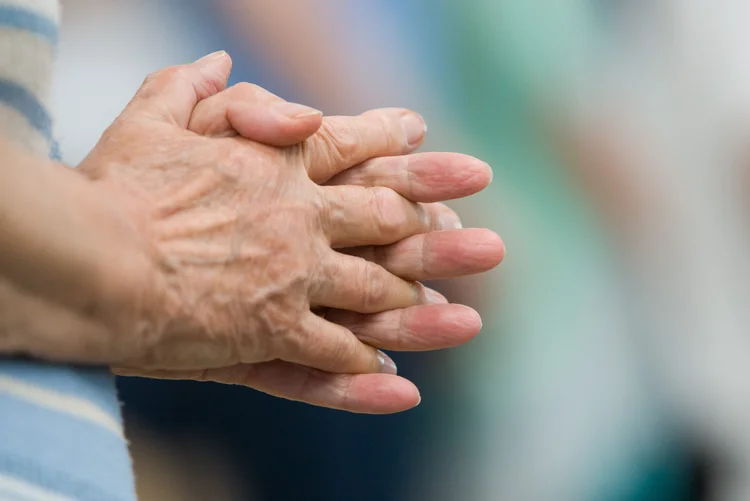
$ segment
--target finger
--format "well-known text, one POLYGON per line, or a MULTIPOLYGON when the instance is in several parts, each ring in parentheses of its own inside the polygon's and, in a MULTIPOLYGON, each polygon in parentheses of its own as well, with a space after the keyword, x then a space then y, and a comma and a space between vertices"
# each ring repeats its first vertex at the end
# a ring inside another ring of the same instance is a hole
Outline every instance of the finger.
POLYGON ((461 219, 455 211, 443 203, 428 203, 426 204, 421 204, 424 209, 428 214, 429 219, 431 222, 431 231, 442 231, 461 229, 463 226, 461 219))
POLYGON ((281 360, 334 373, 381 373, 396 374, 397 369, 393 361, 385 354, 361 342, 348 330, 310 312, 302 321, 299 329, 275 340, 274 352, 281 360))
POLYGON ((390 246, 371 246, 350 248, 339 251, 346 254, 359 257, 379 265, 391 273, 406 280, 417 281, 443 279, 476 274, 490 270, 500 264, 505 254, 504 244, 498 235, 488 229, 462 229, 464 230, 440 231, 412 236, 390 246))
POLYGON ((379 187, 365 188, 354 186, 334 186, 322 188, 325 205, 323 228, 334 248, 348 247, 364 245, 388 245, 413 235, 441 229, 453 229, 460 226, 460 220, 452 210, 441 204, 420 204, 409 201, 391 189, 379 187))
POLYGON ((357 257, 335 253, 331 264, 324 265, 323 278, 311 293, 310 297, 312 306, 319 306, 344 309, 364 313, 371 313, 435 302, 429 291, 419 283, 406 281, 390 273, 378 265, 357 257))
POLYGON ((190 64, 169 67, 152 74, 147 77, 133 99, 126 108, 122 115, 136 115, 147 116, 171 122, 183 127, 187 127, 192 112, 198 102, 225 89, 231 71, 232 61, 227 52, 221 51, 204 57, 190 64))
POLYGON ((482 322, 478 313, 469 307, 456 304, 437 304, 416 306, 374 314, 365 315, 343 310, 330 310, 326 316, 328 320, 348 329, 363 342, 379 349, 398 351, 423 351, 441 349, 459 346, 473 339, 481 330, 482 322))
POLYGON ((319 129, 322 123, 322 113, 312 108, 294 103, 289 103, 259 86, 244 82, 235 85, 198 103, 190 118, 188 129, 200 135, 216 137, 225 137, 240 135, 250 140, 277 147, 284 147, 299 143, 307 139, 319 129))
POLYGON ((312 180, 319 184, 326 181, 343 170, 375 157, 399 155, 412 152, 422 143, 426 130, 424 120, 417 114, 408 110, 395 108, 369 111, 357 117, 326 117, 319 131, 299 147, 299 152, 312 180))
POLYGON ((421 399, 418 390, 412 382, 398 376, 382 374, 364 374, 356 375, 327 373, 322 371, 281 361, 274 361, 255 364, 243 364, 225 368, 200 371, 152 371, 148 372, 124 369, 113 369, 117 375, 187 380, 210 381, 221 383, 247 386, 271 395, 314 405, 356 413, 375 414, 387 414, 405 411, 418 405, 421 399))
POLYGON ((351 185, 371 187, 380 186, 391 188, 410 201, 419 202, 436 202, 462 198, 479 192, 488 186, 492 179, 492 169, 485 163, 470 156, 454 153, 421 153, 417 154, 376 158, 342 172, 327 181, 325 185, 351 185))

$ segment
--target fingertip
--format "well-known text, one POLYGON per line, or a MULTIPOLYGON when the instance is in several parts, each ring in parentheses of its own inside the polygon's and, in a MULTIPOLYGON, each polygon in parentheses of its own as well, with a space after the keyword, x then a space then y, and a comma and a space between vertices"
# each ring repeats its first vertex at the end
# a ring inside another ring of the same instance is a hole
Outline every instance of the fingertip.
MULTIPOLYGON (((495 268, 503 261, 506 252, 503 240, 494 232, 485 228, 465 228, 461 229, 437 231, 425 234, 421 239, 429 239, 429 243, 425 244, 419 239, 413 238, 400 243, 393 247, 393 253, 409 251, 427 246, 430 251, 421 258, 427 263, 425 269, 430 270, 430 276, 418 277, 422 279, 438 279, 472 275, 486 272, 495 268)), ((398 266, 406 267, 408 262, 406 261, 398 266)))
POLYGON ((192 64, 196 65, 213 64, 219 61, 227 61, 231 64, 232 60, 228 53, 224 50, 221 50, 214 52, 195 60, 192 64))
POLYGON ((444 331, 452 331, 454 335, 453 346, 463 344, 475 338, 481 331, 483 324, 480 314, 474 309, 468 306, 459 304, 451 304, 452 311, 446 313, 442 320, 442 326, 444 331))
POLYGON ((489 164, 474 157, 463 155, 453 157, 460 168, 454 174, 456 177, 455 182, 459 183, 464 182, 467 193, 472 194, 480 192, 489 186, 493 178, 493 170, 489 164))
POLYGON ((503 240, 498 234, 491 230, 485 228, 484 244, 487 248, 488 256, 493 264, 493 268, 501 263, 504 259, 506 255, 506 248, 503 240))
POLYGON ((205 80, 195 83, 197 93, 200 100, 216 94, 225 89, 230 75, 233 63, 232 59, 226 51, 220 50, 199 59, 190 65, 197 68, 203 76, 205 80))
POLYGON ((492 169, 487 163, 468 155, 458 153, 438 152, 429 152, 372 161, 367 167, 377 176, 387 182, 393 179, 399 179, 396 174, 408 169, 410 183, 397 191, 409 195, 410 200, 421 202, 439 202, 471 196, 484 190, 490 183, 493 177, 492 169))
MULTIPOLYGON (((466 228, 468 229, 456 230, 462 233, 459 245, 464 251, 458 254, 454 248, 454 256, 459 256, 470 259, 472 266, 472 274, 488 271, 496 267, 504 260, 506 253, 506 248, 504 242, 500 236, 492 230, 484 228, 466 228)), ((442 237, 447 239, 455 236, 445 231, 442 237)))
POLYGON ((373 414, 391 414, 405 411, 415 407, 422 401, 418 388, 410 381, 399 376, 382 374, 358 375, 349 390, 347 410, 358 413, 373 414))
POLYGON ((414 307, 404 324, 404 329, 409 335, 401 340, 402 350, 405 346, 411 351, 420 351, 450 348, 462 345, 474 339, 482 329, 482 319, 474 309, 460 304, 448 304, 446 305, 427 305, 414 307))
POLYGON ((232 126, 241 136, 276 147, 285 147, 300 143, 316 133, 322 123, 322 113, 312 108, 294 104, 292 108, 285 107, 288 103, 280 103, 269 108, 261 108, 247 103, 237 102, 230 105, 227 112, 228 119, 232 126))
POLYGON ((462 314, 464 317, 463 322, 467 329, 467 333, 471 333, 467 340, 473 339, 481 331, 483 324, 480 314, 477 311, 470 307, 465 305, 455 305, 460 307, 463 311, 462 314))
POLYGON ((477 169, 480 173, 481 179, 482 177, 484 187, 488 186, 493 181, 494 173, 492 167, 487 163, 482 161, 478 161, 477 169))

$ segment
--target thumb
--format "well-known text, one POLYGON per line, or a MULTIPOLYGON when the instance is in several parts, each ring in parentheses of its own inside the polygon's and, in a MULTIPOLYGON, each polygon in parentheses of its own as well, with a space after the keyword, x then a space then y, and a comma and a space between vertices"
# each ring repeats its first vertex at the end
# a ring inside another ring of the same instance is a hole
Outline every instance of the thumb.
POLYGON ((322 124, 322 113, 312 108, 288 102, 258 86, 243 82, 214 95, 197 104, 189 121, 188 129, 200 135, 217 137, 239 135, 251 140, 272 146, 283 147, 299 143, 316 133, 322 124))
POLYGON ((167 67, 148 76, 122 114, 128 116, 145 116, 173 123, 183 128, 187 127, 193 110, 198 102, 222 91, 226 86, 231 71, 232 61, 227 52, 219 51, 204 57, 190 64, 167 67))

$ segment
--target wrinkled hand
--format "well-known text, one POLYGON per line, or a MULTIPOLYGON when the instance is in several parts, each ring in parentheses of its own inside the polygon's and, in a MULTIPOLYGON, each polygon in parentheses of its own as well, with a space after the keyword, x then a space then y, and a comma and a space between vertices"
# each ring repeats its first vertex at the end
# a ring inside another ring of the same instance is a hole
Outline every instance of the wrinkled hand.
MULTIPOLYGON (((418 117, 404 110, 383 110, 352 119, 338 117, 301 145, 279 151, 240 139, 201 139, 178 128, 193 124, 189 110, 200 99, 220 88, 228 73, 227 64, 205 61, 152 76, 81 168, 111 193, 114 201, 138 214, 153 266, 138 295, 124 300, 128 306, 139 305, 137 318, 148 343, 126 349, 122 372, 178 377, 193 377, 246 384, 271 393, 336 407, 369 412, 385 412, 413 406, 416 391, 406 380, 382 375, 340 376, 295 365, 300 364, 332 372, 376 372, 382 369, 382 356, 356 340, 343 325, 362 328, 358 335, 377 347, 409 349, 440 347, 440 332, 432 340, 415 336, 410 347, 403 325, 441 317, 409 306, 445 300, 388 273, 386 269, 413 280, 481 271, 497 263, 461 262, 461 256, 443 267, 425 250, 461 249, 461 241, 450 233, 423 233, 456 226, 456 216, 444 206, 411 204, 396 195, 397 191, 414 200, 448 199, 478 191, 471 178, 487 173, 485 165, 464 157, 398 157, 373 160, 336 177, 339 172, 371 158, 406 153, 419 144, 425 128, 418 117), (426 167, 464 161, 469 175, 442 187, 430 185, 426 167), (323 306, 363 313, 397 309, 376 315, 336 312, 338 326, 309 313, 310 306, 323 306), (349 249, 348 253, 369 258, 370 262, 331 251, 331 247, 394 244, 390 246, 349 249), (363 185, 318 187, 309 181, 313 180, 363 185), (412 139, 403 123, 412 124, 412 139), (366 187, 381 184, 393 189, 366 187)), ((503 257, 496 236, 475 235, 495 250, 492 262, 503 257)), ((315 113, 302 114, 302 122, 315 123, 315 113)), ((450 321, 442 320, 443 330, 450 331, 450 321)))

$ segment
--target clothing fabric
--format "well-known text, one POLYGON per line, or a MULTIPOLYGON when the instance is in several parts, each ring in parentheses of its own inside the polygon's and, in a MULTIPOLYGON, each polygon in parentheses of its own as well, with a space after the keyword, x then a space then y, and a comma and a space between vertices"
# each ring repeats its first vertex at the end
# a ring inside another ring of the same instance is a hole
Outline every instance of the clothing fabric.
MULTIPOLYGON (((20 359, 0 358, 0 501, 135 501, 135 493, 131 464, 127 448, 113 376, 106 368, 77 367, 20 359)), ((50 109, 50 93, 60 11, 58 0, 0 0, 0 134, 37 154, 56 158, 58 154, 50 109)))

